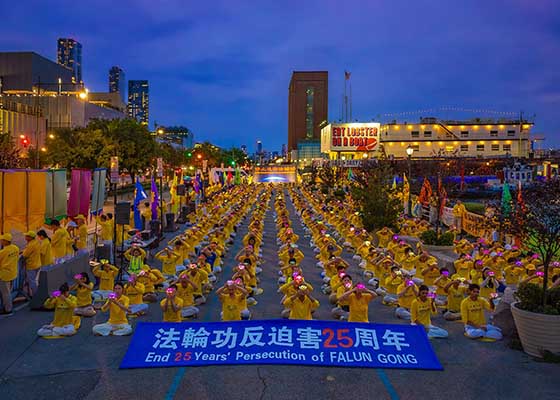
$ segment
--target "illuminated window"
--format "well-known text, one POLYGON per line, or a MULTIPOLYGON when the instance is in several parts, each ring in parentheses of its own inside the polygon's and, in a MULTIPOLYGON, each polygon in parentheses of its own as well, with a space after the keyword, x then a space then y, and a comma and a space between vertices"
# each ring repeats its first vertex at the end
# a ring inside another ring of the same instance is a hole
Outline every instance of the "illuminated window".
POLYGON ((469 134, 469 131, 461 131, 461 138, 468 138, 469 134))
POLYGON ((499 151, 499 144, 492 144, 491 147, 491 151, 499 151))
POLYGON ((411 131, 411 137, 414 138, 419 138, 419 131, 411 131))
POLYGON ((485 151, 485 145, 478 144, 476 148, 477 151, 485 151))
POLYGON ((507 136, 510 137, 516 136, 515 135, 516 131, 514 130, 508 130, 507 132, 507 136))
POLYGON ((306 91, 306 139, 313 139, 314 123, 314 114, 313 110, 314 104, 314 88, 309 87, 306 91))
POLYGON ((469 146, 467 145, 461 145, 460 147, 460 151, 463 152, 468 152, 469 150, 469 146))
POLYGON ((503 151, 507 152, 511 152, 511 144, 504 144, 503 147, 503 151))
POLYGON ((497 130, 494 130, 490 131, 490 136, 492 137, 496 137, 498 136, 498 132, 497 130))
POLYGON ((410 147, 416 152, 420 151, 419 150, 419 145, 411 145, 410 147))
POLYGON ((432 136, 432 131, 424 131, 424 137, 427 138, 431 138, 432 136))

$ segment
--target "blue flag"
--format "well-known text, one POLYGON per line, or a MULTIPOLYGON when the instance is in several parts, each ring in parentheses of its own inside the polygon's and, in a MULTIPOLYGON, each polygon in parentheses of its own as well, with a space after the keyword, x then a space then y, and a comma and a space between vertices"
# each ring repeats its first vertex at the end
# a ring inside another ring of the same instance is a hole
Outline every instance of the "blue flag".
POLYGON ((136 229, 141 229, 142 225, 142 219, 140 213, 139 206, 142 200, 144 200, 147 198, 147 194, 145 192, 143 187, 137 177, 135 188, 134 211, 134 224, 136 229))

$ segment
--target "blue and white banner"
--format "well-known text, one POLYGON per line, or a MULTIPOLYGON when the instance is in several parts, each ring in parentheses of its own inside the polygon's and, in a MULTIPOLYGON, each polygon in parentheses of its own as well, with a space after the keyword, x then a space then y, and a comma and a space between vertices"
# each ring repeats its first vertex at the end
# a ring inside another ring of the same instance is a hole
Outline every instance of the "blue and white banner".
POLYGON ((294 320, 247 321, 196 323, 157 323, 139 322, 120 368, 134 368, 244 364, 292 364, 326 366, 443 370, 433 350, 422 326, 294 320))

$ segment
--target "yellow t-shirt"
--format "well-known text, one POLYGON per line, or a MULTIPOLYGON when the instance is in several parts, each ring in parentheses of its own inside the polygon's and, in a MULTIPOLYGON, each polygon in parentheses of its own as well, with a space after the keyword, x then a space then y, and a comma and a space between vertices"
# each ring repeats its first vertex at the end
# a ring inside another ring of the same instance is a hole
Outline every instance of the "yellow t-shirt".
POLYGON ((369 302, 372 298, 372 295, 369 293, 362 293, 360 297, 357 296, 356 293, 352 293, 348 298, 349 309, 350 307, 348 322, 369 322, 368 314, 369 306, 369 302))
MULTIPOLYGON (((413 290, 412 286, 407 290, 406 290, 404 294, 400 296, 399 295, 398 302, 399 306, 405 308, 410 309, 412 303, 416 298, 416 296, 413 290)), ((405 289, 406 287, 407 289, 406 283, 402 283, 402 284, 398 286, 397 293, 399 293, 405 289)))
POLYGON ((87 246, 88 228, 86 224, 84 223, 78 227, 77 233, 78 237, 76 243, 76 247, 79 249, 85 249, 87 246))
POLYGON ((34 240, 29 241, 23 251, 23 256, 25 260, 25 265, 28 270, 33 270, 41 268, 41 250, 39 241, 36 239, 32 239, 34 240))
POLYGON ((100 267, 93 270, 94 275, 98 277, 100 280, 99 286, 99 290, 112 291, 114 286, 114 280, 119 270, 113 266, 109 266, 109 270, 105 270, 100 267))
POLYGON ((284 305, 291 310, 290 311, 289 319, 312 320, 312 310, 313 310, 319 307, 319 303, 317 300, 313 301, 307 296, 305 296, 302 302, 298 296, 296 299, 292 300, 289 298, 285 300, 284 305))
POLYGON ((53 298, 48 298, 44 304, 45 308, 50 309, 55 309, 52 325, 56 327, 62 327, 73 324, 73 311, 77 304, 77 300, 75 296, 69 295, 64 301, 61 297, 53 298))
POLYGON ((176 275, 176 267, 180 262, 181 255, 175 252, 173 252, 168 255, 166 254, 161 254, 156 257, 162 262, 162 270, 163 274, 168 275, 176 275))
MULTIPOLYGON (((178 310, 174 311, 171 303, 168 304, 167 310, 164 309, 163 314, 163 322, 182 322, 182 317, 181 310, 183 307, 183 300, 175 295, 173 301, 178 308, 178 310)), ((163 309, 167 300, 169 299, 165 298, 159 303, 163 309)))
POLYGON ((145 288, 143 284, 137 281, 135 285, 127 284, 125 287, 125 293, 126 295, 129 299, 129 303, 133 305, 140 304, 144 303, 142 297, 145 292, 145 288))
POLYGON ((510 285, 514 285, 519 283, 520 276, 523 272, 523 269, 516 266, 509 266, 504 269, 504 272, 506 284, 510 285))
POLYGON ((244 297, 243 293, 239 292, 234 292, 233 297, 229 294, 223 294, 219 297, 222 304, 222 321, 232 321, 241 320, 242 302, 244 297))
POLYGON ((447 297, 448 295, 448 299, 447 310, 454 312, 460 312, 461 308, 461 302, 463 301, 466 291, 466 287, 459 285, 457 289, 453 285, 449 287, 447 297))
MULTIPOLYGON (((127 316, 125 311, 124 311, 119 307, 115 304, 107 300, 107 302, 103 305, 102 310, 105 311, 109 309, 110 316, 108 322, 110 324, 116 324, 114 325, 123 324, 128 324, 127 316)), ((122 304, 126 308, 128 308, 130 303, 129 298, 123 295, 119 298, 115 300, 122 304)))
POLYGON ((87 287, 84 287, 80 285, 76 288, 77 306, 78 307, 84 307, 88 306, 92 304, 92 295, 91 295, 94 284, 91 282, 87 284, 86 283, 87 287))
POLYGON ((450 278, 445 276, 441 276, 443 277, 436 283, 437 288, 436 291, 437 295, 444 296, 448 295, 447 294, 444 289, 450 281, 450 278))
POLYGON ((181 299, 183 303, 183 307, 188 307, 194 305, 194 301, 193 294, 194 296, 194 291, 193 287, 189 284, 187 283, 186 287, 181 284, 177 284, 177 293, 176 297, 182 298, 181 299))
POLYGON ((486 299, 479 296, 475 302, 469 297, 465 298, 461 303, 461 312, 462 322, 467 324, 468 320, 477 325, 486 325, 486 320, 484 314, 484 309, 491 310, 490 304, 486 299))
POLYGON ((52 251, 52 247, 51 243, 49 239, 44 239, 40 241, 40 247, 41 265, 44 266, 52 265, 54 261, 53 258, 52 251))
POLYGON ((402 277, 398 276, 393 279, 393 277, 392 276, 388 276, 385 280, 385 288, 389 294, 397 294, 398 287, 403 283, 403 281, 402 277))
POLYGON ((423 301, 418 298, 412 302, 411 307, 411 322, 416 323, 423 325, 425 327, 430 327, 431 323, 432 304, 430 298, 423 301))
POLYGON ((422 275, 424 280, 423 284, 427 286, 434 286, 434 281, 440 276, 440 272, 437 268, 435 269, 430 269, 427 273, 422 275))
POLYGON ((19 249, 15 244, 11 244, 0 250, 0 280, 2 281, 9 282, 17 278, 18 272, 19 249))
POLYGON ((54 258, 59 258, 64 257, 67 253, 67 240, 69 239, 69 235, 66 229, 61 227, 54 232, 51 238, 51 247, 52 253, 54 258))

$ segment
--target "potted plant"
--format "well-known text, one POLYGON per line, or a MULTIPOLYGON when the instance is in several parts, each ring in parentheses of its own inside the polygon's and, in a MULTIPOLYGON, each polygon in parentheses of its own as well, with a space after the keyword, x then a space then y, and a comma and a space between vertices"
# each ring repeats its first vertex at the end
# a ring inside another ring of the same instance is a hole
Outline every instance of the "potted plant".
POLYGON ((522 197, 520 188, 518 191, 516 204, 502 204, 502 218, 509 219, 510 232, 520 239, 524 248, 537 254, 539 258, 536 262, 542 262, 538 269, 539 273, 542 277, 542 285, 528 283, 520 285, 515 296, 518 301, 511 304, 511 308, 516 327, 525 352, 536 357, 543 357, 544 352, 560 353, 560 296, 557 289, 552 290, 548 288, 551 265, 560 255, 560 179, 553 179, 533 186, 522 197))
POLYGON ((449 250, 453 250, 454 236, 452 232, 447 232, 438 235, 435 230, 428 230, 421 233, 420 240, 424 249, 430 252, 435 251, 449 250))

